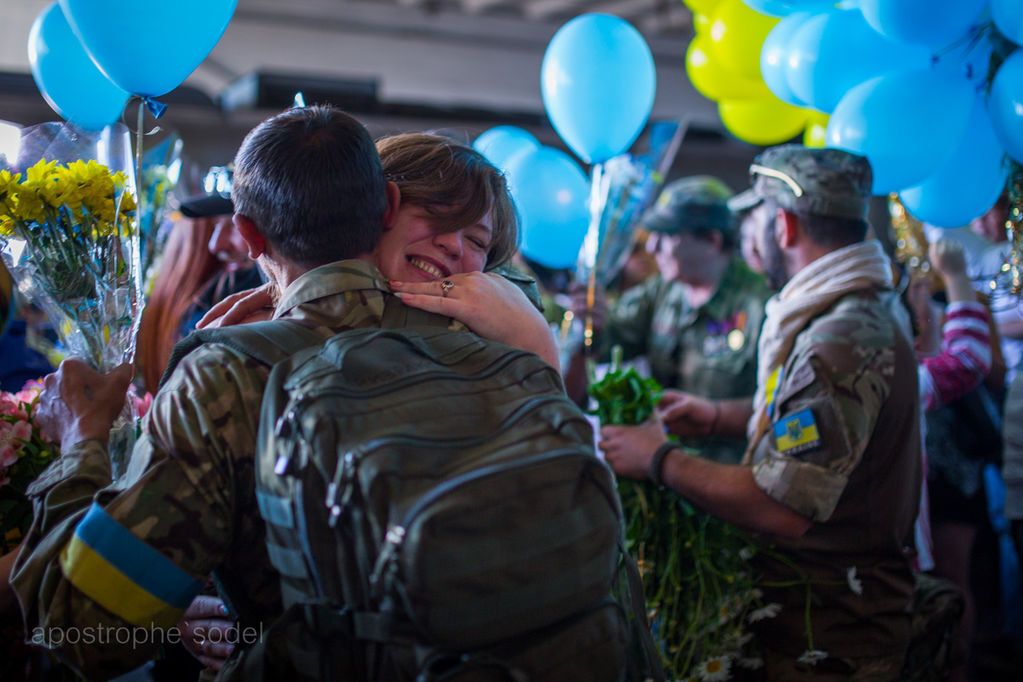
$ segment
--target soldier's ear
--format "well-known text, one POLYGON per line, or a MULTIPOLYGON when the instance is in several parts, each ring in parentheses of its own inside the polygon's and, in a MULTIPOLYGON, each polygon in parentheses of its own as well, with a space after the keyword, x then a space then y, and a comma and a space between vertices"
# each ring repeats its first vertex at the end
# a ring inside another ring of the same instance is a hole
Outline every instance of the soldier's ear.
POLYGON ((800 227, 798 217, 792 212, 779 208, 777 210, 775 224, 775 237, 780 247, 784 249, 790 249, 797 245, 800 235, 800 227))
POLYGON ((249 258, 254 261, 267 252, 267 241, 256 225, 249 217, 242 214, 235 214, 233 217, 233 222, 239 234, 247 245, 249 258))

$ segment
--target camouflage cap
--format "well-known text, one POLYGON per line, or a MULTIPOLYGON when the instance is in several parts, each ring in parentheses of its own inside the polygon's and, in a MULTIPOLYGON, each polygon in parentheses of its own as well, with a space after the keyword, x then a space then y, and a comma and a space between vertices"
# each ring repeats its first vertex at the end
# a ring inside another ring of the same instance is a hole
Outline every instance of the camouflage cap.
POLYGON ((727 232, 733 230, 733 216, 726 203, 733 192, 721 181, 711 176, 692 176, 677 180, 667 185, 662 191, 655 204, 646 211, 639 226, 650 231, 673 234, 689 230, 712 229, 727 232))
POLYGON ((808 148, 794 144, 771 147, 756 157, 750 168, 752 187, 733 198, 729 205, 732 210, 738 212, 751 209, 765 199, 770 199, 783 208, 819 215, 853 219, 865 219, 868 212, 872 181, 872 170, 866 158, 842 150, 827 148, 808 148))

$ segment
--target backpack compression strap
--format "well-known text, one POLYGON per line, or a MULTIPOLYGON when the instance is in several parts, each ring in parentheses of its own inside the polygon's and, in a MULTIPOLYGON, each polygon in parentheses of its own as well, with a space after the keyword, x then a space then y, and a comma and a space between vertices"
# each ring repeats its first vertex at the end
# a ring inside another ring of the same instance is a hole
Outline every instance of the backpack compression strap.
POLYGON ((258 322, 223 328, 197 330, 180 341, 174 348, 169 363, 159 383, 162 387, 184 357, 203 345, 214 343, 225 345, 267 366, 271 367, 304 349, 323 344, 329 337, 294 320, 281 319, 258 322))

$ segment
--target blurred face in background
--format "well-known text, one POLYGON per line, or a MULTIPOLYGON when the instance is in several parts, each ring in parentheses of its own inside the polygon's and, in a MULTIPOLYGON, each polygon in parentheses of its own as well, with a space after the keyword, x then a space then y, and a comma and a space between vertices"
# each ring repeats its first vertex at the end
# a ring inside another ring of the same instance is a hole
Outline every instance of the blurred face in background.
POLYGON ((757 236, 769 222, 773 221, 770 210, 762 204, 745 213, 740 223, 740 248, 743 259, 752 270, 760 274, 764 274, 764 263, 757 245, 757 236))
POLYGON ((754 210, 754 213, 763 210, 763 220, 756 223, 756 230, 752 247, 759 258, 762 273, 767 278, 769 286, 776 290, 781 290, 790 280, 792 275, 789 271, 785 259, 785 255, 778 240, 776 225, 778 209, 774 206, 765 202, 754 210))
POLYGON ((685 231, 677 234, 670 234, 659 232, 652 232, 647 242, 647 249, 654 257, 662 277, 667 281, 679 281, 685 283, 700 283, 708 263, 715 261, 722 251, 721 234, 713 230, 704 235, 699 235, 685 231))
POLYGON ((1007 203, 1003 196, 988 212, 970 222, 970 227, 973 232, 994 243, 999 243, 1007 240, 1005 224, 1008 216, 1007 203))
POLYGON ((221 215, 211 218, 214 222, 214 229, 207 248, 223 265, 228 272, 233 272, 250 267, 254 264, 248 255, 248 247, 234 226, 231 215, 221 215))

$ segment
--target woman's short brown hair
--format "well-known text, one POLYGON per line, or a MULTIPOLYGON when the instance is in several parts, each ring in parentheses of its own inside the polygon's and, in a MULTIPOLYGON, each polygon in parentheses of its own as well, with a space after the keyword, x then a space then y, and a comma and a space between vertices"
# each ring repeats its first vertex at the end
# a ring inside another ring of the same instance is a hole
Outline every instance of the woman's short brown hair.
POLYGON ((432 216, 444 221, 446 230, 455 231, 477 223, 489 213, 492 220, 493 232, 486 268, 492 269, 509 261, 518 248, 518 223, 516 211, 503 174, 474 149, 447 137, 428 133, 406 133, 380 138, 376 144, 386 179, 399 185, 402 201, 423 208, 432 216))

